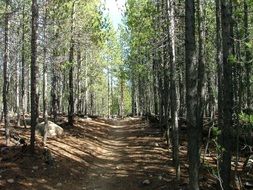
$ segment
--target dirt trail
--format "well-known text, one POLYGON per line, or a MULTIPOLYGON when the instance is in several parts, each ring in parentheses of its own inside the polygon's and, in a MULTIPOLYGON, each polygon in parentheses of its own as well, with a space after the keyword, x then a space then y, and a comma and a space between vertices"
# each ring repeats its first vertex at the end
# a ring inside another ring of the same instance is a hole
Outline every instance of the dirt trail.
POLYGON ((98 155, 89 169, 87 175, 85 189, 92 190, 123 190, 152 189, 161 189, 166 188, 167 190, 166 184, 168 180, 168 155, 161 137, 160 130, 148 128, 146 124, 137 119, 131 121, 127 120, 127 121, 112 120, 108 128, 108 135, 107 139, 102 140, 103 145, 102 150, 103 148, 102 154, 98 155), (151 184, 145 184, 144 180, 151 184))
MULTIPOLYGON (((151 190, 174 189, 173 184, 174 174, 175 174, 167 147, 159 129, 148 126, 147 122, 137 118, 130 118, 123 120, 107 120, 101 119, 89 120, 77 117, 73 128, 65 128, 66 137, 49 139, 47 145, 55 160, 54 165, 48 165, 45 160, 42 154, 43 148, 40 144, 42 139, 37 136, 37 153, 34 157, 21 151, 15 146, 13 146, 13 152, 7 155, 1 155, 0 166, 0 189, 11 190, 96 190, 151 190), (144 180, 147 184, 143 184, 144 180)), ((15 130, 24 136, 29 139, 30 132, 29 129, 15 128, 15 130)), ((64 127, 65 117, 59 119, 59 123, 64 127)), ((2 147, 4 143, 4 138, 1 136, 0 141, 2 147)))

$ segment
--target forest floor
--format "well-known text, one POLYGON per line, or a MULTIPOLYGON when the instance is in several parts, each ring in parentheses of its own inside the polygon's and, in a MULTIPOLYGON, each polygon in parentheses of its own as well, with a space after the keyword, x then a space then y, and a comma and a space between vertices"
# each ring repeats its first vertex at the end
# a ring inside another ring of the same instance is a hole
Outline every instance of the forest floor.
MULTIPOLYGON (((47 146, 54 158, 54 162, 49 164, 45 162, 44 149, 41 142, 41 137, 37 136, 36 153, 33 157, 20 146, 13 146, 6 154, 1 152, 0 159, 0 189, 11 190, 116 190, 147 190, 186 189, 187 182, 187 148, 185 142, 182 142, 180 150, 181 168, 181 178, 178 188, 175 184, 175 171, 173 167, 170 150, 168 150, 165 140, 160 129, 151 126, 144 120, 137 118, 129 118, 121 120, 116 119, 112 120, 98 119, 89 120, 77 117, 73 128, 65 128, 65 137, 48 139, 47 146)), ((201 172, 200 182, 202 189, 215 189, 216 180, 206 169, 201 172)), ((14 130, 27 139, 29 139, 30 130, 28 129, 14 127, 14 130)), ((1 134, 0 141, 0 148, 3 149, 4 145, 4 138, 1 134)), ((61 117, 59 124, 64 127, 64 123, 67 118, 61 117)), ((209 161, 210 165, 216 161, 209 161)))

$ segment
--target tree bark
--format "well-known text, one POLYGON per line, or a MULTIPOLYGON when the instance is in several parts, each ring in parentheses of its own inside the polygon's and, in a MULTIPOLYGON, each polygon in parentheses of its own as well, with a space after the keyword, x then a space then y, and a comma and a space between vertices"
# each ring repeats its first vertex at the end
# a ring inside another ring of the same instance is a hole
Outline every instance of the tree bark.
POLYGON ((70 126, 73 126, 74 120, 74 95, 73 78, 73 72, 74 68, 73 64, 74 58, 74 38, 73 34, 74 30, 74 21, 75 7, 75 3, 74 1, 72 6, 71 21, 71 38, 70 42, 69 59, 70 66, 69 73, 69 99, 68 116, 68 122, 70 126))
POLYGON ((22 42, 21 59, 21 76, 22 74, 21 81, 21 106, 22 114, 24 125, 25 129, 26 128, 25 111, 26 107, 25 109, 25 5, 23 5, 22 16, 22 21, 23 19, 22 26, 22 42))
POLYGON ((34 153, 35 145, 35 128, 38 122, 38 115, 39 117, 38 108, 39 98, 37 85, 38 79, 38 72, 37 53, 37 44, 38 32, 37 34, 38 26, 38 7, 37 0, 32 0, 32 22, 31 20, 32 25, 31 44, 31 137, 30 141, 31 145, 31 152, 34 153))
POLYGON ((196 49, 195 28, 195 0, 186 0, 185 3, 185 53, 186 75, 186 102, 187 114, 188 136, 188 148, 189 170, 189 190, 199 190, 199 177, 200 155, 200 148, 201 126, 198 122, 201 117, 198 112, 201 109, 198 94, 199 90, 202 90, 201 83, 204 81, 198 81, 199 74, 198 70, 198 66, 196 53, 197 53, 196 49))
POLYGON ((10 124, 8 111, 9 89, 9 79, 7 71, 9 62, 9 18, 10 14, 8 9, 9 5, 9 0, 6 0, 5 8, 4 23, 4 48, 3 67, 3 107, 4 123, 5 127, 6 145, 9 146, 10 144, 10 131, 9 126, 10 124))
POLYGON ((246 89, 246 105, 249 109, 250 108, 252 99, 251 84, 250 79, 252 75, 251 73, 252 67, 252 55, 249 46, 250 41, 249 34, 249 26, 248 5, 247 0, 244 0, 244 22, 245 44, 245 61, 246 79, 246 85, 245 83, 246 89))
POLYGON ((17 120, 17 125, 19 128, 20 124, 20 94, 19 83, 20 77, 19 68, 20 64, 19 66, 19 61, 16 61, 16 104, 17 120))
POLYGON ((173 160, 175 169, 176 171, 176 180, 179 181, 180 179, 180 172, 179 151, 179 134, 178 113, 179 101, 178 90, 176 84, 176 55, 175 28, 175 2, 171 0, 167 1, 168 10, 168 14, 170 22, 169 32, 170 48, 169 46, 170 66, 170 101, 171 109, 172 139, 173 160))
POLYGON ((230 60, 230 56, 232 56, 232 40, 231 35, 232 31, 231 22, 232 22, 231 7, 232 5, 230 0, 221 0, 221 15, 222 37, 222 45, 223 59, 222 57, 223 65, 223 78, 222 82, 223 86, 223 98, 224 96, 223 103, 223 123, 221 133, 221 145, 223 149, 222 152, 221 171, 221 175, 222 183, 224 190, 228 190, 232 188, 230 187, 231 169, 231 144, 232 134, 231 136, 232 118, 233 97, 232 88, 232 64, 230 60))
POLYGON ((45 146, 47 139, 48 117, 48 111, 47 107, 48 103, 47 96, 47 87, 48 89, 47 80, 47 71, 48 67, 47 62, 47 27, 47 2, 46 0, 44 7, 44 13, 43 30, 43 37, 44 41, 43 54, 43 115, 45 126, 45 130, 43 138, 43 142, 45 146))

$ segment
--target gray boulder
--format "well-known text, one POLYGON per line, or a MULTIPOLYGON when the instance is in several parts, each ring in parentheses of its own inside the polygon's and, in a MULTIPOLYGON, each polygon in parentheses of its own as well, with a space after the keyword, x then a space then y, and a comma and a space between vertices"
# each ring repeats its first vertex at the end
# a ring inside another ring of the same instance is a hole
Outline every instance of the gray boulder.
MULTIPOLYGON (((63 135, 64 133, 63 127, 62 129, 59 125, 58 125, 53 122, 49 121, 48 120, 48 125, 46 131, 47 129, 47 137, 59 137, 63 135)), ((36 132, 37 130, 41 136, 44 136, 45 134, 45 122, 40 122, 42 123, 37 124, 36 128, 36 132)))

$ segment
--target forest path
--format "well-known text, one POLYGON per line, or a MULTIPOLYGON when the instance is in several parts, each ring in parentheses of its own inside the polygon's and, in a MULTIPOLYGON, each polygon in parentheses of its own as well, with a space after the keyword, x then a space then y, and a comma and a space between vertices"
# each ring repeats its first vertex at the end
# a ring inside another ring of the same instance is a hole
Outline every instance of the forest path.
POLYGON ((85 188, 83 189, 92 190, 120 190, 159 189, 167 189, 168 175, 169 171, 168 160, 168 154, 165 143, 162 139, 160 130, 148 127, 146 123, 139 119, 128 120, 116 120, 106 121, 108 131, 107 138, 101 140, 102 144, 102 154, 97 155, 87 173, 85 188), (145 181, 151 184, 145 184, 145 181))
MULTIPOLYGON (((53 164, 46 163, 47 157, 43 156, 44 148, 41 142, 42 138, 38 135, 36 139, 37 148, 35 157, 22 152, 22 147, 13 146, 11 150, 8 154, 0 155, 0 189, 11 190, 96 190, 157 190, 174 189, 173 181, 175 172, 172 166, 171 158, 166 145, 159 128, 152 127, 145 121, 139 118, 128 118, 121 120, 94 119, 76 118, 74 128, 68 128, 65 117, 59 118, 58 124, 65 128, 65 136, 60 138, 48 138, 47 147, 53 155, 54 160, 53 164), (7 161, 1 162, 1 159, 7 161), (7 181, 11 179, 11 183, 7 181)), ((30 130, 18 127, 14 129, 21 135, 29 140, 30 130)), ((0 145, 4 147, 4 137, 0 135, 0 145)))

